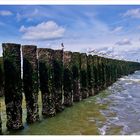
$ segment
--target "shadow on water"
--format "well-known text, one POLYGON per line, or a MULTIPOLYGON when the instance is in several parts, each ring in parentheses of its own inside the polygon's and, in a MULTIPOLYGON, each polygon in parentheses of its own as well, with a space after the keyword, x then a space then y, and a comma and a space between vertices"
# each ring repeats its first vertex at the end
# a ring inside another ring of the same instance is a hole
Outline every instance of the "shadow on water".
MULTIPOLYGON (((63 112, 57 114, 55 117, 51 118, 44 119, 40 117, 40 122, 38 122, 28 126, 25 122, 26 122, 26 115, 25 102, 23 99, 23 120, 25 128, 23 130, 14 132, 7 132, 5 127, 6 123, 6 119, 5 108, 3 98, 0 99, 2 103, 2 112, 3 128, 4 134, 17 135, 96 135, 103 134, 101 135, 110 134, 114 135, 127 134, 140 134, 140 125, 138 125, 140 122, 140 93, 139 95, 140 87, 140 70, 132 75, 126 76, 120 79, 110 87, 106 90, 95 96, 84 100, 78 103, 74 103, 73 107, 66 108, 63 112)), ((41 97, 39 94, 39 98, 40 116, 41 116, 41 97)))

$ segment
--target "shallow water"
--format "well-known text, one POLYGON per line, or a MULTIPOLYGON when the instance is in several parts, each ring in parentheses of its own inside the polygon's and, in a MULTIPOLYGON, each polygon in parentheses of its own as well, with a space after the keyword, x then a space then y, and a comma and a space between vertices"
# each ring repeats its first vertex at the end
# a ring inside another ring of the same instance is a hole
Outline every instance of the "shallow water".
POLYGON ((120 129, 121 131, 117 134, 124 134, 129 135, 140 134, 140 91, 140 71, 137 71, 136 73, 132 75, 126 76, 120 79, 107 90, 110 92, 110 95, 102 100, 98 99, 98 103, 104 104, 105 103, 109 101, 111 101, 108 107, 108 110, 103 110, 101 111, 102 113, 107 119, 106 123, 100 128, 102 134, 115 134, 114 129, 117 127, 122 128, 120 129), (114 117, 108 117, 108 115, 111 111, 112 112, 115 114, 114 117))
POLYGON ((25 135, 34 135, 32 134, 41 135, 100 135, 113 134, 111 135, 134 134, 140 134, 140 93, 139 95, 140 87, 140 70, 132 75, 126 76, 120 79, 110 87, 104 91, 100 92, 100 94, 96 96, 86 99, 78 103, 74 103, 73 107, 65 108, 65 110, 52 118, 44 119, 41 116, 41 98, 39 95, 40 117, 41 121, 37 123, 28 126, 26 123, 26 112, 24 99, 23 102, 23 120, 25 129, 15 132, 10 132, 6 131, 5 122, 6 124, 5 106, 2 98, 0 99, 2 103, 2 110, 3 130, 4 134, 25 135))

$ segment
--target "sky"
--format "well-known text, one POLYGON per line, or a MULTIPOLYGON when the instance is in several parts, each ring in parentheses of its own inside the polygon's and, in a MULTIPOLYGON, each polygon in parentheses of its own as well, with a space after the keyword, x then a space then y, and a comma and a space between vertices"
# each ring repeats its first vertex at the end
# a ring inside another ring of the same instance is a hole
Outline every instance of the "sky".
MULTIPOLYGON (((124 5, 120 6, 120 5, 85 5, 36 5, 32 6, 28 5, 23 6, 13 5, 0 5, 0 44, 5 43, 19 43, 23 45, 29 45, 27 44, 37 45, 38 49, 40 47, 48 48, 57 49, 61 48, 62 41, 66 50, 84 52, 93 51, 93 50, 99 54, 104 54, 110 57, 118 59, 124 59, 134 61, 140 61, 140 6, 128 5, 130 6, 124 5)), ((0 47, 0 55, 2 55, 2 47, 0 47)))

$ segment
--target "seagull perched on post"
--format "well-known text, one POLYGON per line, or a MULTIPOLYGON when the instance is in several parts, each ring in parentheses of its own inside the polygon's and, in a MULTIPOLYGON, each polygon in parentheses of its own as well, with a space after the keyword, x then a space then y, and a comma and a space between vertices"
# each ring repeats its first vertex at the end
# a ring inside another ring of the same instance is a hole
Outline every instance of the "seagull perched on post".
POLYGON ((64 45, 65 44, 61 43, 62 50, 64 50, 64 45))

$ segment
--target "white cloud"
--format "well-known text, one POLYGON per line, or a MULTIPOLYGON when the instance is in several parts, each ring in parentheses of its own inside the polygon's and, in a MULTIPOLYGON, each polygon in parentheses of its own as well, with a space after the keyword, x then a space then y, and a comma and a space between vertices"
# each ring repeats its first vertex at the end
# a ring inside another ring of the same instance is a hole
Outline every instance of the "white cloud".
POLYGON ((14 14, 10 11, 6 10, 1 10, 0 12, 0 16, 10 16, 14 14))
POLYGON ((16 15, 17 21, 21 21, 23 19, 27 19, 27 21, 32 21, 34 17, 41 16, 39 14, 39 10, 37 8, 35 9, 34 10, 27 13, 24 11, 24 13, 17 13, 16 15))
POLYGON ((122 15, 125 17, 138 18, 140 18, 140 8, 136 8, 138 9, 132 9, 127 11, 122 15))
POLYGON ((126 38, 124 39, 123 39, 115 43, 115 44, 120 46, 125 45, 132 45, 131 41, 129 41, 131 40, 126 38))
POLYGON ((54 22, 53 21, 49 21, 47 22, 43 22, 35 26, 25 27, 23 26, 25 25, 21 26, 20 31, 21 32, 23 32, 23 36, 22 37, 23 39, 32 40, 52 40, 62 38, 64 34, 65 30, 63 27, 59 26, 54 22))
POLYGON ((121 26, 119 26, 115 28, 111 31, 114 33, 116 33, 122 31, 123 27, 121 26))

